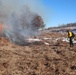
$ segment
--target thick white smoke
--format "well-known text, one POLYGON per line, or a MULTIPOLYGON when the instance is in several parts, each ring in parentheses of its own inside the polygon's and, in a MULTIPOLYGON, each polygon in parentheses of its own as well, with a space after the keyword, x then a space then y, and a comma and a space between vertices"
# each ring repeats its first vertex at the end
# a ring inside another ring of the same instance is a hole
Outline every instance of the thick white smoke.
POLYGON ((21 10, 17 12, 18 11, 12 11, 12 10, 7 8, 7 9, 6 11, 5 7, 1 2, 0 9, 0 22, 2 22, 5 28, 3 29, 3 33, 8 39, 9 37, 9 40, 18 44, 25 44, 26 42, 26 38, 28 38, 28 37, 37 35, 38 32, 35 30, 33 30, 34 26, 33 24, 32 26, 32 22, 37 15, 36 13, 31 12, 30 8, 26 6, 24 6, 21 10))

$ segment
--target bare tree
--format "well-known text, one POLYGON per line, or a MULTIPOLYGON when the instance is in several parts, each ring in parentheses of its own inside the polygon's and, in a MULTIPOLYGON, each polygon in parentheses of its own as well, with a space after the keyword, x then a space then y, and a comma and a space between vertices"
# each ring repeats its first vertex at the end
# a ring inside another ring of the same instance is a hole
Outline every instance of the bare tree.
POLYGON ((37 15, 36 15, 33 20, 32 23, 33 26, 32 26, 34 30, 37 30, 44 27, 45 26, 43 20, 41 16, 37 15))

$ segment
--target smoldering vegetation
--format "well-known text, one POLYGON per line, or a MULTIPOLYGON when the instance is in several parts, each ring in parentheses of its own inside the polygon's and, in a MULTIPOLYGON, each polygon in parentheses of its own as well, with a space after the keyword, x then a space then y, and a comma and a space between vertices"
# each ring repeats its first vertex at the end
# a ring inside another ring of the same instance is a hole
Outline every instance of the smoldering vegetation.
POLYGON ((0 23, 2 23, 3 27, 2 32, 4 36, 8 38, 11 42, 13 42, 17 44, 26 44, 27 41, 25 40, 30 37, 39 35, 38 29, 39 31, 39 29, 44 27, 44 23, 42 18, 39 14, 38 16, 38 13, 36 13, 32 12, 30 8, 27 6, 26 5, 21 7, 23 9, 17 10, 8 9, 10 8, 8 6, 7 9, 5 9, 6 7, 2 1, 2 0, 0 2, 0 23))

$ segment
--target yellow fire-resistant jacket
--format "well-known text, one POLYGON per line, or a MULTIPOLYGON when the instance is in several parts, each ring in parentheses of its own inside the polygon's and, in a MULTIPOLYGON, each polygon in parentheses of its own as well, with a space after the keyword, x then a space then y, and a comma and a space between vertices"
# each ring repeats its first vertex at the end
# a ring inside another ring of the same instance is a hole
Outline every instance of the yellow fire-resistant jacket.
POLYGON ((68 37, 72 37, 72 32, 70 31, 69 30, 68 37))

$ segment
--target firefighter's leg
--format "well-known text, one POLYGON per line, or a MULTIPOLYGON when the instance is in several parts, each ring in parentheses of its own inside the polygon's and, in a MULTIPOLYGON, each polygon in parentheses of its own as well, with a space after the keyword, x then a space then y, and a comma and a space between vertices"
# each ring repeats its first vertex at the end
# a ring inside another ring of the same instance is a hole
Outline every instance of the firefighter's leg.
POLYGON ((70 47, 74 46, 73 45, 73 41, 71 36, 70 38, 70 47))
POLYGON ((72 46, 74 46, 73 42, 73 38, 71 36, 71 42, 72 46))
POLYGON ((72 41, 70 36, 69 40, 70 44, 70 48, 71 47, 72 41))

